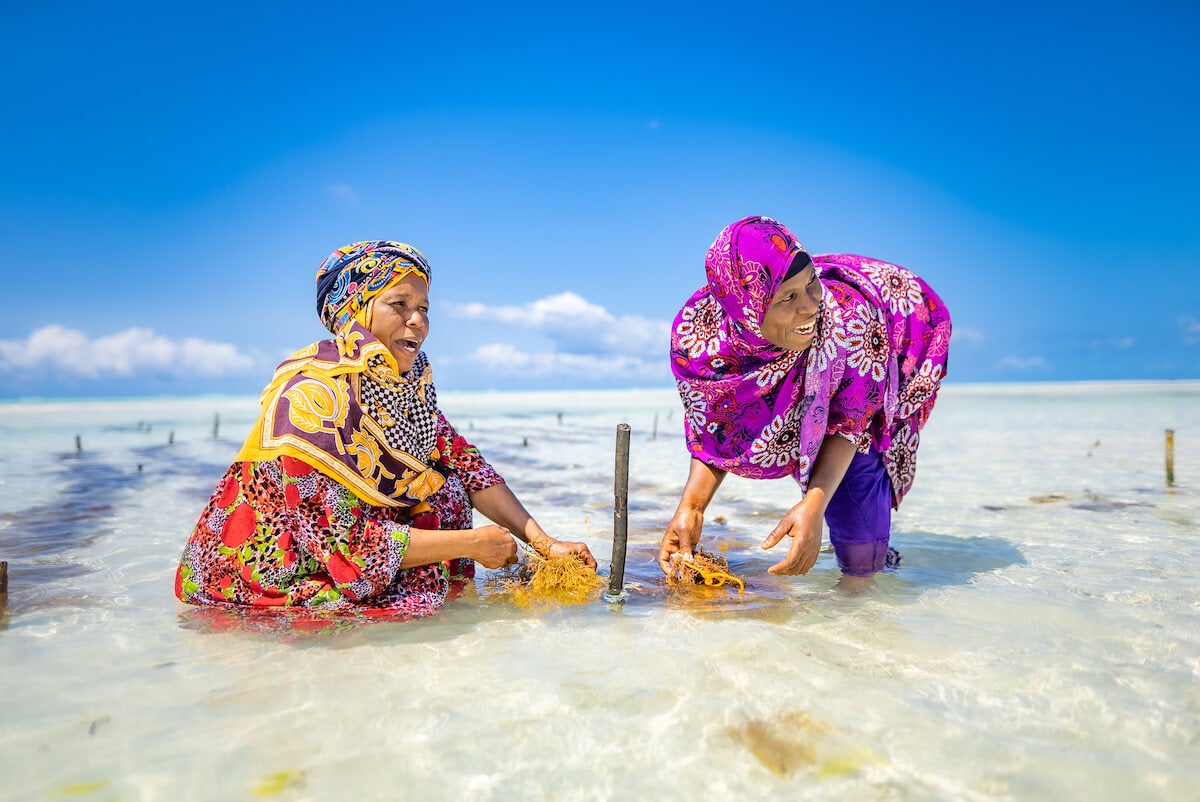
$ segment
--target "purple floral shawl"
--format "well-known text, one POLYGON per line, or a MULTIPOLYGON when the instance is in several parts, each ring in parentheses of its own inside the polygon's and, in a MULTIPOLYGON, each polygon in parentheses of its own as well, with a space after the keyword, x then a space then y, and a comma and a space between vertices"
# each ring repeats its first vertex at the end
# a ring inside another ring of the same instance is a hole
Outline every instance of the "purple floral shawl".
POLYGON ((762 337, 760 327, 770 302, 801 245, 787 228, 769 218, 748 217, 725 228, 705 255, 707 285, 694 293, 677 315, 672 326, 671 364, 685 410, 685 432, 690 454, 705 463, 752 479, 791 476, 806 490, 814 461, 826 435, 835 434, 853 440, 860 451, 880 451, 893 486, 893 504, 897 505, 912 485, 919 434, 934 404, 945 369, 952 323, 944 303, 923 280, 902 267, 856 255, 813 255, 824 292, 815 342, 804 352, 777 348, 762 337))

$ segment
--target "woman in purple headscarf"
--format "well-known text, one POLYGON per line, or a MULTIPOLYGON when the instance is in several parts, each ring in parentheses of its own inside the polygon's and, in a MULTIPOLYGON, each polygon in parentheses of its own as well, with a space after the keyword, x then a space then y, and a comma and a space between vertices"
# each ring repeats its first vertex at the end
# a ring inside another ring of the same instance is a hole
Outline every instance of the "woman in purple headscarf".
POLYGON ((815 564, 822 540, 822 518, 829 525, 830 539, 843 573, 866 577, 899 560, 889 545, 891 512, 912 486, 920 431, 931 412, 946 366, 951 324, 945 304, 923 280, 902 267, 856 255, 809 255, 786 227, 766 217, 749 217, 724 228, 706 254, 707 284, 689 298, 672 326, 672 367, 685 410, 685 434, 692 462, 681 500, 661 542, 659 565, 669 574, 674 555, 689 560, 700 539, 704 512, 727 471, 751 478, 794 477, 804 495, 762 542, 764 550, 791 536, 787 555, 768 570, 773 574, 804 574, 815 564))
POLYGON ((492 569, 515 559, 514 535, 544 554, 575 554, 594 569, 596 563, 584 543, 557 541, 545 532, 474 446, 461 437, 439 411, 429 362, 421 348, 429 332, 430 265, 416 248, 393 241, 364 241, 337 249, 317 272, 317 312, 334 338, 314 343, 283 361, 262 396, 260 415, 232 465, 220 479, 185 548, 174 584, 179 600, 198 605, 301 608, 380 615, 421 616, 436 612, 448 596, 452 580, 469 577, 475 560, 492 569), (497 524, 473 528, 473 507, 497 524))

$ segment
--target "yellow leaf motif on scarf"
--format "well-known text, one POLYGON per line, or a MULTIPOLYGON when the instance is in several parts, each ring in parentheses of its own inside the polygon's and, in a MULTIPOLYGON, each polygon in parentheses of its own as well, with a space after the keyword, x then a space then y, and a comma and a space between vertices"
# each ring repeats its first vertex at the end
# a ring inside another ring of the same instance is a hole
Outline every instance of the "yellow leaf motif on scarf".
POLYGON ((407 484, 405 491, 411 498, 422 499, 427 498, 441 489, 445 481, 441 474, 431 469, 426 469, 413 477, 407 484))
POLYGON ((356 356, 359 350, 359 343, 364 339, 364 335, 358 331, 351 330, 345 332, 335 340, 339 353, 342 357, 348 357, 352 358, 356 356))
POLYGON ((289 420, 300 430, 311 433, 326 431, 335 431, 344 424, 348 408, 348 395, 341 382, 335 380, 328 383, 313 379, 304 379, 291 387, 283 394, 289 403, 289 420))
POLYGON ((378 481, 385 478, 395 478, 393 474, 383 467, 381 461, 382 454, 378 443, 360 430, 354 430, 351 435, 351 442, 349 450, 357 456, 357 466, 360 474, 378 481))
POLYGON ((422 402, 426 402, 428 389, 432 386, 432 369, 427 365, 419 380, 417 393, 419 398, 422 402))

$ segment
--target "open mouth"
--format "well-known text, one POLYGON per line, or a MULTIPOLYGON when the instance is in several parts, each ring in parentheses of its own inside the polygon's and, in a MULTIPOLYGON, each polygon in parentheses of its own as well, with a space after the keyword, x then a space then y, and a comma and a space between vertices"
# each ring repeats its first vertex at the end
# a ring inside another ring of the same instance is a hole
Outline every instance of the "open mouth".
POLYGON ((411 338, 404 338, 401 342, 405 349, 415 353, 419 350, 421 343, 419 340, 411 338))
POLYGON ((808 323, 797 327, 793 329, 793 332, 801 336, 807 336, 812 334, 815 330, 818 320, 816 316, 808 323))

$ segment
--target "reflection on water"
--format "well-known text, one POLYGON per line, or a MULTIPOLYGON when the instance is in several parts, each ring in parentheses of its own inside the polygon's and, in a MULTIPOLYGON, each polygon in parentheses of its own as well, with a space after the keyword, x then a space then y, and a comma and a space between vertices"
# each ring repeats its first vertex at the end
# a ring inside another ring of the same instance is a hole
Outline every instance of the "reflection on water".
POLYGON ((445 397, 446 412, 484 451, 551 534, 586 541, 608 575, 615 424, 632 422, 629 537, 624 602, 525 608, 489 590, 484 570, 435 616, 417 620, 183 607, 171 595, 176 561, 195 519, 254 416, 255 399, 25 405, 0 416, 0 559, 10 562, 10 593, 0 608, 0 800, 397 798, 574 799, 729 797, 744 799, 1115 799, 1200 797, 1195 735, 1200 729, 1200 609, 1195 605, 1198 450, 1194 416, 1200 385, 1146 387, 946 389, 926 434, 915 489, 895 515, 892 542, 904 560, 855 594, 846 591, 828 548, 806 577, 769 576, 787 544, 763 552, 760 540, 796 500, 795 483, 727 479, 707 514, 703 547, 723 557, 746 584, 669 593, 657 563, 658 541, 687 473, 672 391, 445 397), (1176 488, 1165 488, 1160 455, 1145 450, 1167 427, 1176 429, 1176 488), (80 433, 85 450, 59 454, 80 433), (227 438, 211 437, 215 412, 227 438))

